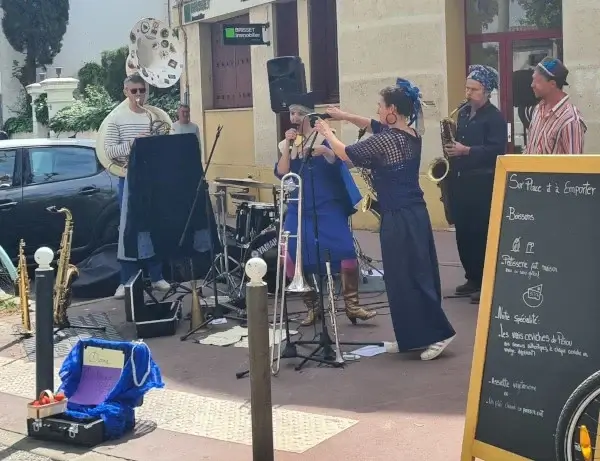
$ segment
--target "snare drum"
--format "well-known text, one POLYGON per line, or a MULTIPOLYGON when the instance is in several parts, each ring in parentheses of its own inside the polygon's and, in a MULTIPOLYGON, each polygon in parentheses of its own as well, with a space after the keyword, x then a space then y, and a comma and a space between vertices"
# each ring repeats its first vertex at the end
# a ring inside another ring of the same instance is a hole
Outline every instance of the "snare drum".
POLYGON ((245 202, 241 204, 236 213, 236 228, 235 239, 238 244, 243 245, 247 245, 264 230, 275 223, 276 217, 276 210, 275 205, 270 203, 250 202, 245 202))

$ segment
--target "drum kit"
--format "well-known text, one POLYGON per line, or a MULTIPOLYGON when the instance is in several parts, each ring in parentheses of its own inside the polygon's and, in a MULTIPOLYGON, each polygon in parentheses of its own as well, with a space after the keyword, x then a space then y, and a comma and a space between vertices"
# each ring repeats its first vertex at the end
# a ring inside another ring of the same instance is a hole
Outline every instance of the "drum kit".
MULTIPOLYGON (((282 196, 282 182, 279 186, 249 178, 215 178, 213 184, 218 191, 211 193, 216 202, 216 219, 219 238, 224 252, 216 256, 212 266, 205 278, 203 286, 210 286, 216 276, 219 293, 228 297, 231 303, 244 307, 245 295, 245 284, 244 265, 251 257, 261 257, 267 264, 267 272, 265 277, 270 295, 275 295, 277 279, 277 268, 280 240, 280 223, 284 221, 288 198, 282 196), (255 201, 253 196, 236 192, 247 192, 251 189, 272 191, 273 202, 255 201), (227 198, 228 194, 236 207, 233 226, 228 225, 227 198), (238 200, 241 195, 244 199, 238 200)), ((373 260, 363 252, 355 236, 353 236, 357 257, 363 278, 363 283, 367 283, 368 276, 381 271, 373 265, 373 260)))
POLYGON ((210 193, 216 200, 216 216, 217 228, 223 251, 217 256, 204 280, 204 286, 210 286, 215 276, 219 285, 219 292, 229 298, 231 303, 243 304, 245 296, 244 265, 251 257, 260 257, 264 259, 268 268, 265 278, 270 293, 274 293, 277 258, 278 236, 278 224, 280 220, 278 203, 279 187, 269 183, 260 182, 250 178, 217 178, 212 182, 218 191, 210 193), (255 201, 249 196, 236 204, 235 217, 231 227, 227 209, 227 198, 236 196, 235 192, 241 189, 246 191, 250 189, 273 191, 273 203, 255 201))

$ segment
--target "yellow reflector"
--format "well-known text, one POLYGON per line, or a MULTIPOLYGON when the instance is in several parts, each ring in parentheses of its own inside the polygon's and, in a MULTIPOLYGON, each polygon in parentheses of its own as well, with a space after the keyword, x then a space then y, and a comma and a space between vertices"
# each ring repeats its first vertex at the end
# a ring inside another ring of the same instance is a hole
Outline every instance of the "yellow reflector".
POLYGON ((592 454, 591 439, 589 433, 586 426, 582 425, 579 432, 579 442, 581 449, 581 451, 585 461, 591 461, 593 453, 592 454))

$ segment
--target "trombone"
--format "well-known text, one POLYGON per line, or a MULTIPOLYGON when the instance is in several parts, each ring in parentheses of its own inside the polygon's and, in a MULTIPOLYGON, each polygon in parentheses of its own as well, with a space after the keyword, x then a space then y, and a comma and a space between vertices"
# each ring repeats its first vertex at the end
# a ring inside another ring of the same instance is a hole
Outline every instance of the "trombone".
POLYGON ((334 291, 335 290, 334 285, 331 268, 329 253, 326 262, 326 273, 327 277, 329 312, 335 340, 335 362, 341 366, 345 363, 341 351, 338 332, 336 314, 334 291))
POLYGON ((281 358, 281 348, 284 323, 284 313, 286 298, 286 292, 305 293, 314 290, 307 282, 302 271, 302 224, 303 182, 301 177, 297 174, 290 172, 282 177, 280 186, 281 194, 279 206, 279 236, 275 296, 273 312, 273 321, 271 355, 271 372, 275 376, 279 373, 281 358), (284 221, 283 217, 286 204, 296 200, 298 207, 298 222, 296 234, 292 234, 288 231, 283 231, 284 221), (290 238, 296 238, 296 254, 294 275, 290 283, 286 288, 287 252, 290 238), (297 197, 292 197, 293 191, 297 191, 297 197))

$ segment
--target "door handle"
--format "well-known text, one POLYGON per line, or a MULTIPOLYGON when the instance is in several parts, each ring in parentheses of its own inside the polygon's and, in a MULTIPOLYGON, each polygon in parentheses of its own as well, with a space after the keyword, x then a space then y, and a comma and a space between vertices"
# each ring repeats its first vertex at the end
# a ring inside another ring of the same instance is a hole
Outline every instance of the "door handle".
POLYGON ((85 187, 79 190, 78 194, 81 195, 91 195, 96 193, 100 190, 98 188, 91 186, 93 187, 85 187))
POLYGON ((507 123, 507 127, 508 141, 510 144, 512 141, 512 123, 508 122, 510 123, 507 123))
POLYGON ((0 202, 0 211, 3 211, 11 209, 15 207, 18 203, 14 201, 7 201, 3 202, 0 202))

